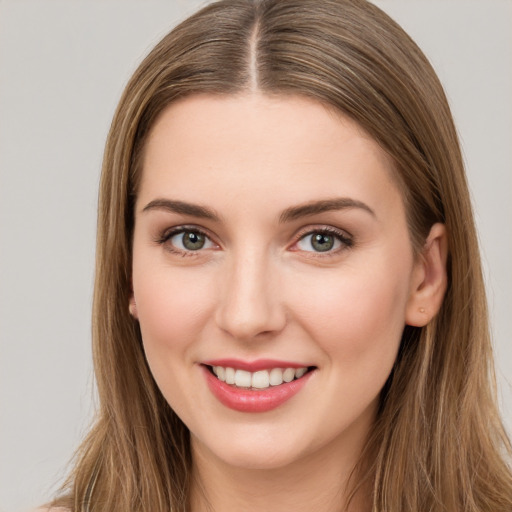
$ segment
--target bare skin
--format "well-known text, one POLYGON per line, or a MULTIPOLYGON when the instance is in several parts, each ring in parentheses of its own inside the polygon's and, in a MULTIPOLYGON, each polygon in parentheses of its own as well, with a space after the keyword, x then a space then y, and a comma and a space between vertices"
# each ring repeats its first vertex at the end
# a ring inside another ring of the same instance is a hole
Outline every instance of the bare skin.
MULTIPOLYGON (((193 96, 170 106, 154 125, 145 150, 142 179, 137 199, 133 254, 133 293, 129 310, 139 320, 148 364, 162 393, 191 431, 194 475, 191 511, 342 511, 347 497, 346 483, 358 459, 375 416, 379 394, 393 366, 404 325, 426 325, 439 309, 446 285, 446 237, 443 225, 433 225, 421 258, 413 253, 407 226, 403 200, 393 177, 393 163, 380 147, 353 122, 311 100, 299 97, 270 98, 256 92, 237 96, 193 96), (249 363, 266 358, 309 368, 306 382, 299 392, 271 411, 243 412, 221 403, 206 382, 214 375, 206 362, 226 357, 249 363)), ((369 511, 368 489, 362 489, 352 502, 351 512, 369 511)))

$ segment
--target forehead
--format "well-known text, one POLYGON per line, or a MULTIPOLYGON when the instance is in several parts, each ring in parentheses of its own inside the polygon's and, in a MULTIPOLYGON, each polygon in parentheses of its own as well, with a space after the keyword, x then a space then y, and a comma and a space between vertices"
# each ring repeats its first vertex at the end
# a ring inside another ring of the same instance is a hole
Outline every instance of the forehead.
POLYGON ((149 134, 142 161, 142 177, 139 192, 140 202, 153 199, 158 195, 180 196, 183 200, 197 200, 198 193, 212 201, 222 202, 224 198, 247 194, 249 203, 258 200, 285 208, 289 202, 305 202, 318 196, 327 197, 335 195, 361 196, 378 203, 383 191, 393 192, 388 198, 401 199, 393 178, 395 173, 391 158, 353 121, 316 101, 298 96, 283 96, 271 97, 256 93, 228 96, 199 95, 188 97, 169 106, 160 116, 149 134))

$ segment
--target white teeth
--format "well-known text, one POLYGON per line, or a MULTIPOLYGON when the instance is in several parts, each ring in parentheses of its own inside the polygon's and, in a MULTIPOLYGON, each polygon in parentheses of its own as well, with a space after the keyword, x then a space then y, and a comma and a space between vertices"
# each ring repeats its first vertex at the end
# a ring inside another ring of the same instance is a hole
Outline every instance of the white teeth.
POLYGON ((235 371, 233 368, 227 367, 225 373, 225 382, 228 384, 235 384, 235 371))
POLYGON ((270 372, 269 377, 269 381, 270 385, 274 386, 281 385, 283 382, 283 371, 279 368, 273 368, 270 372))
POLYGON ((298 378, 302 377, 307 371, 307 368, 299 368, 295 370, 295 377, 298 378))
POLYGON ((308 371, 307 367, 295 368, 273 368, 269 370, 262 370, 254 372, 250 372, 229 367, 213 366, 212 370, 218 379, 228 384, 243 388, 265 389, 271 386, 277 386, 300 378, 308 371))
POLYGON ((286 368, 283 372, 283 381, 286 382, 291 382, 295 377, 295 369, 291 368, 286 368))
POLYGON ((236 370, 235 375, 235 385, 238 387, 251 387, 252 381, 252 377, 251 372, 246 371, 242 370, 236 370))
POLYGON ((268 371, 264 370, 262 371, 258 371, 252 374, 252 387, 255 388, 261 389, 266 388, 268 388, 270 384, 269 379, 269 375, 268 371))
POLYGON ((224 381, 226 380, 226 372, 225 368, 220 366, 217 366, 213 368, 214 373, 216 374, 219 379, 219 380, 224 381))

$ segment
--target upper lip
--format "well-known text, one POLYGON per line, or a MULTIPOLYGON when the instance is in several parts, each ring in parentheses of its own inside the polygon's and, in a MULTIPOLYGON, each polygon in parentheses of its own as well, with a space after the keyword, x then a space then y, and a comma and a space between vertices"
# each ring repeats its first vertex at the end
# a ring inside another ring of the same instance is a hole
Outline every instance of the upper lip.
POLYGON ((232 358, 224 358, 220 359, 215 359, 204 361, 200 364, 211 366, 231 367, 231 368, 254 372, 261 370, 266 370, 276 368, 301 368, 313 366, 308 364, 272 359, 260 359, 252 361, 248 361, 232 358))

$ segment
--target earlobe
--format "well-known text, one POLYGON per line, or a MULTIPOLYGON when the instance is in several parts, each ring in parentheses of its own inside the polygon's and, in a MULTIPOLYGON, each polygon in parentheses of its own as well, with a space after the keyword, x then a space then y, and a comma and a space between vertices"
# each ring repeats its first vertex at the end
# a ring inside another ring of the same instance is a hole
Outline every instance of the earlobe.
POLYGON ((432 226, 421 254, 419 255, 412 274, 410 294, 406 310, 406 324, 413 326, 422 327, 429 323, 441 308, 447 287, 447 270, 448 242, 445 224, 437 223, 432 226))
POLYGON ((129 312, 132 317, 138 320, 138 317, 137 306, 133 292, 132 291, 129 302, 129 312))

